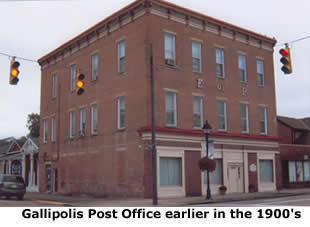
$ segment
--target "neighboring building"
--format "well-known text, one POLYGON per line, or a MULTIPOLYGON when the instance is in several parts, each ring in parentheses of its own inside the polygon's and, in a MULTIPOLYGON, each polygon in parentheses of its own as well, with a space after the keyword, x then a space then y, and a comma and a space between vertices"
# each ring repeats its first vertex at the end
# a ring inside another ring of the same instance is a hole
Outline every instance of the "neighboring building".
POLYGON ((17 141, 14 137, 8 137, 10 138, 1 139, 0 142, 0 174, 7 174, 22 175, 22 157, 20 151, 20 146, 17 141))
POLYGON ((156 130, 158 191, 159 197, 172 196, 200 195, 205 193, 206 182, 198 167, 198 160, 204 155, 201 148, 204 135, 201 129, 206 119, 213 127, 210 139, 214 141, 217 170, 211 174, 212 194, 218 193, 219 185, 227 185, 228 193, 241 192, 248 192, 250 184, 257 191, 276 190, 280 183, 276 170, 280 165, 276 115, 273 58, 273 50, 276 40, 178 6, 165 1, 155 0, 148 1, 137 0, 38 60, 41 66, 41 104, 40 173, 39 190, 66 193, 90 193, 114 196, 138 196, 151 197, 152 193, 151 151, 144 145, 151 144, 150 69, 149 46, 153 46, 155 89, 155 112, 156 130), (75 92, 75 75, 78 70, 86 76, 85 92, 79 97, 75 92))
POLYGON ((282 166, 282 181, 283 187, 291 188, 304 187, 310 187, 310 118, 300 119, 278 116, 278 130, 280 147, 280 151, 282 166))
POLYGON ((28 191, 36 192, 38 191, 39 171, 39 159, 38 161, 39 153, 39 138, 28 138, 20 150, 22 154, 22 161, 23 159, 22 166, 22 176, 24 177, 27 188, 25 189, 28 191))

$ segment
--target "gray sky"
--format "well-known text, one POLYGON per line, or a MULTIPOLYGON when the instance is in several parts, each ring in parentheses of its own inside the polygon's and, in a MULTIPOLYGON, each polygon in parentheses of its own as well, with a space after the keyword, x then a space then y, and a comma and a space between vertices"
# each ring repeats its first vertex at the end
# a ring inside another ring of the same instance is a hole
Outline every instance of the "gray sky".
MULTIPOLYGON (((286 76, 281 71, 280 56, 278 52, 281 46, 277 46, 310 35, 310 0, 292 0, 261 0, 257 2, 246 0, 168 0, 168 1, 230 23, 277 39, 278 43, 275 49, 274 56, 277 102, 277 114, 299 118, 310 117, 310 105, 309 101, 310 95, 309 83, 310 69, 308 68, 310 52, 310 39, 294 43, 291 50, 293 66, 293 74, 286 76), (287 22, 281 15, 287 12, 287 22)), ((0 52, 15 56, 36 60, 87 29, 126 5, 134 0, 115 0, 111 1, 95 0, 47 1, 6 1, 0 0, 0 52)), ((8 85, 10 61, 8 57, 0 55, 0 98, 1 102, 0 113, 0 138, 11 136, 19 137, 27 134, 26 121, 28 113, 40 113, 40 68, 37 63, 19 60, 21 64, 19 77, 20 81, 17 86, 8 85)))

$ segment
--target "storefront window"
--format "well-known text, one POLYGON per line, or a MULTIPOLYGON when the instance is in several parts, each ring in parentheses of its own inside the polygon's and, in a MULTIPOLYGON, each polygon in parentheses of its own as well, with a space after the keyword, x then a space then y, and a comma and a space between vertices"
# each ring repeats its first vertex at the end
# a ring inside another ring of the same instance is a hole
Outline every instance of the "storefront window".
POLYGON ((273 182, 273 161, 271 160, 261 160, 259 161, 260 171, 259 169, 260 177, 260 182, 263 183, 273 182))
MULTIPOLYGON (((215 159, 216 163, 216 169, 212 172, 210 172, 210 183, 213 184, 219 185, 222 184, 222 160, 220 159, 215 159)), ((204 171, 204 184, 207 184, 207 173, 208 172, 204 171)))
POLYGON ((182 186, 182 159, 180 158, 166 157, 161 157, 160 160, 160 186, 182 186))
POLYGON ((310 161, 290 161, 288 162, 289 174, 289 182, 301 182, 310 181, 310 161))

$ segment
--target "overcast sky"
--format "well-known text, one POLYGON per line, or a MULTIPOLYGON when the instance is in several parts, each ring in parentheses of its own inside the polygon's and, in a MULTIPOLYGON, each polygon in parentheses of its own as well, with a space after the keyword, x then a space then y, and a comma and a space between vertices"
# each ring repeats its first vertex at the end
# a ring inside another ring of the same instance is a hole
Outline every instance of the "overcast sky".
MULTIPOLYGON (((310 77, 310 71, 308 67, 310 62, 310 39, 298 42, 292 43, 291 53, 293 61, 293 74, 288 76, 283 74, 280 69, 281 65, 278 51, 282 46, 280 44, 293 41, 303 37, 310 36, 310 0, 261 0, 257 2, 246 0, 168 0, 168 1, 225 21, 270 37, 275 37, 278 42, 274 52, 274 59, 277 101, 277 114, 299 118, 310 117, 310 77), (282 16, 286 13, 287 17, 282 16)), ((134 0, 115 0, 111 1, 101 0, 39 1, 26 1, 0 0, 0 53, 36 60, 87 29, 126 5, 134 0)), ((21 64, 19 77, 20 81, 17 86, 9 85, 9 70, 10 62, 7 56, 0 55, 0 138, 12 136, 18 138, 28 133, 26 126, 27 114, 40 112, 40 66, 34 62, 19 60, 21 64)))

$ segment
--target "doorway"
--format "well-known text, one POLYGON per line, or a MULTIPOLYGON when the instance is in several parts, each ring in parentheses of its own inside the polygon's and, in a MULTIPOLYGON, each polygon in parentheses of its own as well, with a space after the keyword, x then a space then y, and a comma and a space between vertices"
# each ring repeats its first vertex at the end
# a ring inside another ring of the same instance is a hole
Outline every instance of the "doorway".
POLYGON ((241 163, 231 163, 233 164, 228 164, 228 173, 227 171, 228 179, 228 184, 229 193, 240 193, 244 192, 243 181, 243 168, 241 163))

